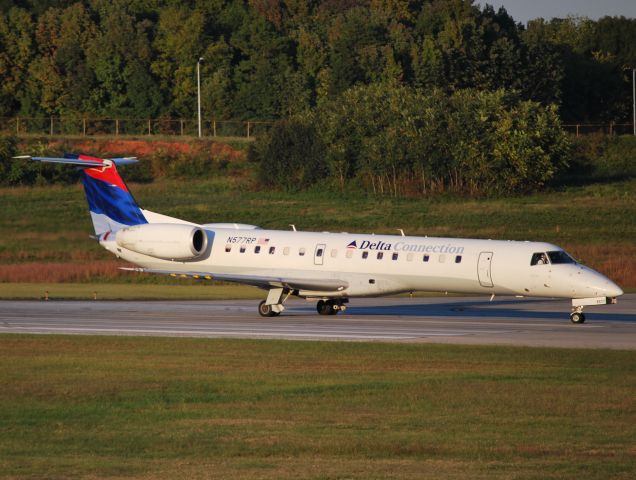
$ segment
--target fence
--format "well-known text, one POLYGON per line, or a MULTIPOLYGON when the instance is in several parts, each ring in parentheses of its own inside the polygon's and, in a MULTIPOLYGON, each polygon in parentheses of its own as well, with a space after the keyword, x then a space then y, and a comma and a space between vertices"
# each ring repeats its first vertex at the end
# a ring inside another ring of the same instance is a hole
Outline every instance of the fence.
MULTIPOLYGON (((132 135, 157 135, 198 136, 198 122, 194 119, 179 119, 165 118, 155 119, 119 118, 63 117, 52 117, 0 117, 0 131, 20 135, 30 134, 41 135, 72 135, 85 136, 104 135, 109 136, 132 135)), ((209 137, 243 137, 249 139, 253 138, 264 132, 271 126, 273 122, 261 121, 250 121, 202 119, 202 136, 209 137)))
POLYGON ((634 131, 632 123, 615 123, 611 122, 608 124, 567 124, 563 125, 564 130, 577 136, 592 134, 621 135, 632 134, 634 131))
MULTIPOLYGON (((198 122, 194 119, 177 119, 167 118, 151 119, 129 118, 52 117, 0 117, 0 131, 4 133, 47 135, 70 135, 87 136, 104 135, 108 136, 131 135, 157 135, 198 136, 198 122)), ((243 137, 249 139, 254 138, 267 131, 274 122, 204 119, 202 123, 202 137, 243 137)), ((633 123, 615 123, 611 122, 607 124, 564 124, 563 129, 577 136, 591 134, 619 135, 633 133, 633 123)))

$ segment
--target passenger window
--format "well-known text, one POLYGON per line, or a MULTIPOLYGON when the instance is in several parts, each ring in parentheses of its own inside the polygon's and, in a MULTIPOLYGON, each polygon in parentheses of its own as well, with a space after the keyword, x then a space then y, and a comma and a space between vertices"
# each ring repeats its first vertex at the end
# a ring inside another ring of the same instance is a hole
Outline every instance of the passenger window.
POLYGON ((440 254, 438 259, 439 263, 443 263, 445 262, 445 258, 446 258, 445 254, 440 254))
POLYGON ((258 246, 255 246, 254 252, 255 254, 259 254, 261 249, 261 246, 257 245, 258 246))
POLYGON ((274 254, 275 252, 275 247, 273 246, 272 245, 269 249, 269 254, 274 254))
POLYGON ((246 249, 246 247, 247 246, 243 245, 241 246, 240 247, 240 253, 245 253, 246 249))
POLYGON ((411 252, 407 254, 407 261, 410 262, 413 260, 413 256, 414 256, 412 252, 411 252))
POLYGON ((289 255, 290 251, 290 247, 284 247, 283 251, 283 255, 289 255))
POLYGON ((362 259, 367 259, 368 257, 368 251, 363 251, 362 254, 362 259))
POLYGON ((346 251, 346 258, 352 258, 353 252, 353 250, 350 250, 350 249, 346 251))
POLYGON ((336 258, 337 256, 337 249, 332 249, 331 252, 331 256, 332 258, 336 258))
POLYGON ((305 248, 300 248, 299 250, 299 254, 300 256, 304 256, 305 254, 305 248))
POLYGON ((549 264, 548 257, 544 252, 533 253, 531 260, 531 266, 538 265, 542 265, 549 264))
POLYGON ((423 262, 429 262, 430 256, 428 255, 424 255, 423 258, 423 262))
POLYGON ((231 248, 232 248, 230 244, 227 244, 225 248, 225 252, 231 252, 231 248))
POLYGON ((316 254, 317 257, 322 257, 323 253, 323 249, 322 248, 318 248, 320 249, 317 249, 316 254))
POLYGON ((383 252, 378 252, 377 255, 377 259, 380 260, 383 258, 383 252))
POLYGON ((393 253, 392 256, 392 260, 394 261, 398 260, 398 253, 393 253))
POLYGON ((455 263, 457 264, 461 263, 462 257, 461 255, 457 255, 455 258, 455 263))

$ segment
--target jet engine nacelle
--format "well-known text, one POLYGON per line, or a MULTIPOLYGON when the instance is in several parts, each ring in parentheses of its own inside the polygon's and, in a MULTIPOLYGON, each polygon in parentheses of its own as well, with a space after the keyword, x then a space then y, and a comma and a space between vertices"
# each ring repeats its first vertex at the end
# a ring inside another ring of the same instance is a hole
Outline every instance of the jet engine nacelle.
POLYGON ((116 242, 119 246, 138 253, 166 260, 191 260, 199 257, 206 251, 208 239, 205 231, 201 228, 194 225, 150 223, 123 228, 116 233, 116 242))

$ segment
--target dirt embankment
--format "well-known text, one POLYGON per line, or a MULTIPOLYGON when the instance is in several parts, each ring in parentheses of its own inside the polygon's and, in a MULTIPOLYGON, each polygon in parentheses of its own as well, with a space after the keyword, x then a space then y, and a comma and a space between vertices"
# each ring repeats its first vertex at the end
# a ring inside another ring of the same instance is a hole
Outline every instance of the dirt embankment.
POLYGON ((101 139, 87 138, 75 140, 53 140, 48 142, 48 147, 57 150, 67 149, 76 153, 83 153, 91 155, 108 157, 115 156, 136 156, 141 158, 159 153, 164 153, 169 155, 188 154, 197 155, 206 153, 215 158, 224 158, 231 161, 236 160, 245 160, 245 151, 237 149, 227 144, 208 140, 192 141, 188 142, 157 140, 121 139, 101 139))

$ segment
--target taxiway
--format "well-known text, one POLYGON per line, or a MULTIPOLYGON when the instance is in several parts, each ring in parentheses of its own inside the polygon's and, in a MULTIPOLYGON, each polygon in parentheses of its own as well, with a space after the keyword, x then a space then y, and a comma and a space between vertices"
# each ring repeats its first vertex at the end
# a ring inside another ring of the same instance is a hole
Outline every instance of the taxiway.
POLYGON ((353 299, 345 315, 321 316, 315 312, 315 304, 299 300, 288 302, 286 311, 280 317, 262 318, 256 312, 257 300, 183 302, 177 301, 0 301, 0 333, 80 334, 95 335, 132 335, 257 338, 366 341, 395 341, 571 347, 635 349, 636 345, 636 294, 621 296, 618 304, 586 308, 587 322, 582 325, 571 324, 568 318, 569 301, 557 300, 503 298, 492 302, 482 297, 441 297, 353 299))

